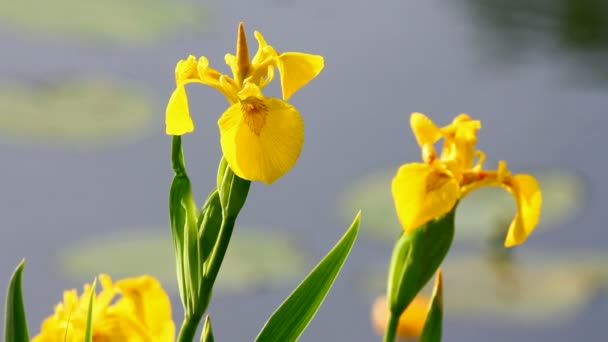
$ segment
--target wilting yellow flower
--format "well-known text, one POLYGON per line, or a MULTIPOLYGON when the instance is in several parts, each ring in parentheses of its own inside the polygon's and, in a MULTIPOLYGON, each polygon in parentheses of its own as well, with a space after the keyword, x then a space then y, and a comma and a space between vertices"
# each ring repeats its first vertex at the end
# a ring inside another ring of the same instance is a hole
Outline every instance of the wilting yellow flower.
MULTIPOLYGON (((160 342, 174 342, 175 328, 171 314, 171 306, 169 298, 157 280, 150 276, 123 279, 113 284, 109 275, 101 274, 98 279, 102 286, 102 291, 95 297, 92 316, 93 330, 93 341, 100 342, 147 342, 151 341, 160 342)), ((79 297, 75 289, 64 292, 63 301, 56 306, 54 314, 46 319, 42 324, 40 334, 33 338, 32 342, 80 342, 84 340, 84 334, 86 325, 89 299, 92 289, 90 284, 85 284, 83 292, 79 297)))
POLYGON ((285 101, 299 89, 305 85, 320 73, 324 66, 323 56, 294 52, 279 53, 267 43, 261 33, 255 32, 259 47, 251 61, 242 22, 238 30, 236 55, 228 54, 224 58, 232 73, 232 77, 221 73, 210 67, 208 59, 202 55, 198 60, 193 56, 178 62, 176 68, 176 88, 170 98, 166 112, 166 132, 170 135, 181 135, 193 131, 194 127, 189 111, 185 85, 193 82, 205 84, 218 90, 226 97, 230 104, 229 108, 223 113, 218 122, 223 154, 232 170, 240 177, 252 181, 259 180, 268 184, 273 182, 290 169, 295 163, 300 153, 304 139, 304 125, 301 117, 296 109, 285 101), (275 68, 279 70, 282 93, 282 99, 265 97, 261 91, 274 77, 275 68))
POLYGON ((480 121, 471 119, 467 114, 459 114, 451 124, 441 128, 437 127, 431 120, 421 113, 412 113, 410 120, 412 130, 422 151, 423 163, 409 163, 401 166, 392 182, 392 191, 398 217, 406 232, 412 231, 425 223, 450 211, 457 201, 473 190, 483 186, 501 186, 511 193, 516 200, 518 211, 509 227, 504 246, 510 247, 524 242, 539 221, 542 199, 539 184, 533 176, 525 174, 511 175, 504 161, 499 162, 497 170, 487 170, 481 169, 485 156, 482 152, 474 149, 477 141, 476 133, 481 127, 480 121), (443 137, 444 140, 442 152, 438 158, 433 144, 443 137))

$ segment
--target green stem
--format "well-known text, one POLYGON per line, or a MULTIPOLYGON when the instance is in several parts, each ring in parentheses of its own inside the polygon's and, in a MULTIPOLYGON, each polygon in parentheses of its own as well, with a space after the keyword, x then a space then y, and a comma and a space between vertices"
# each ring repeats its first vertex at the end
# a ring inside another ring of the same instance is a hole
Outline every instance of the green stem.
POLYGON ((203 282, 208 288, 210 293, 216 278, 218 274, 230 241, 236 219, 236 217, 231 217, 225 216, 222 220, 218 241, 213 250, 209 260, 209 266, 203 282))
POLYGON ((394 342, 396 337, 396 333, 399 321, 399 316, 392 313, 391 312, 389 319, 384 337, 384 342, 394 342))
POLYGON ((172 150, 171 154, 172 168, 176 174, 183 174, 185 171, 184 159, 183 155, 182 150, 181 136, 172 136, 172 150))
POLYGON ((194 338, 196 334, 198 326, 202 317, 202 311, 201 314, 197 314, 194 316, 188 316, 184 317, 184 320, 177 339, 177 342, 190 342, 194 341, 194 338))

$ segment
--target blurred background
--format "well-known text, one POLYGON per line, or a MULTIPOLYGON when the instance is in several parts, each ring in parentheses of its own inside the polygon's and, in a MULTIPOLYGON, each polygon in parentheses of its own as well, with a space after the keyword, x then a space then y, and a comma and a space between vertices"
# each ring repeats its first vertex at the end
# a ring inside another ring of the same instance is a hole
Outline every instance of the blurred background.
MULTIPOLYGON (((277 50, 324 54, 326 67, 320 76, 291 99, 306 122, 306 143, 296 167, 272 186, 255 183, 240 218, 210 307, 216 338, 227 341, 252 341, 270 314, 340 237, 359 208, 363 209, 361 232, 349 259, 320 311, 300 340, 305 341, 380 341, 370 322, 370 305, 384 290, 387 262, 399 228, 392 206, 389 181, 400 164, 421 158, 408 124, 410 112, 421 111, 443 126, 462 111, 482 121, 478 147, 486 152, 488 169, 504 158, 514 172, 531 172, 539 177, 545 202, 540 225, 524 245, 507 251, 500 246, 515 207, 512 199, 505 191, 482 190, 465 199, 458 211, 456 241, 444 264, 446 308, 444 334, 445 341, 541 341, 604 340, 608 311, 608 254, 605 204, 608 200, 605 143, 608 101, 608 2, 601 0, 381 0, 377 1, 267 0, 262 1, 126 0, 0 1, 0 276, 0 292, 4 293, 11 273, 22 257, 27 258, 24 280, 25 303, 33 335, 67 288, 78 288, 102 271, 118 278, 148 273, 158 276, 172 297, 178 325, 182 314, 176 287, 167 212, 168 191, 172 177, 169 155, 170 139, 164 133, 164 106, 174 86, 174 64, 189 54, 206 55, 217 69, 227 72, 222 56, 234 50, 237 23, 244 20, 252 52, 257 48, 252 32, 259 29, 277 50)), ((188 89, 197 130, 185 138, 185 156, 197 199, 201 205, 213 185, 220 152, 216 120, 226 107, 225 98, 213 89, 191 84, 188 89)), ((278 84, 272 84, 265 94, 279 96, 278 84)))

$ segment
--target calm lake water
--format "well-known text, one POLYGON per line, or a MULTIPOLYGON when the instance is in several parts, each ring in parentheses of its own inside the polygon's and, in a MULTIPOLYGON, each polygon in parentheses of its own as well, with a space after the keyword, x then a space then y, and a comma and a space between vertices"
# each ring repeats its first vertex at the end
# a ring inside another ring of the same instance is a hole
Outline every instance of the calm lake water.
MULTIPOLYGON (((0 139, 0 154, 3 165, 0 180, 0 275, 0 291, 4 294, 10 274, 21 258, 27 257, 24 291, 31 332, 37 332, 40 321, 51 313, 63 289, 82 286, 58 272, 55 256, 64 248, 86 238, 106 233, 168 225, 167 195, 172 175, 169 162, 170 139, 164 134, 164 106, 174 84, 173 69, 176 61, 191 54, 208 56, 213 66, 224 71, 223 54, 233 51, 237 23, 243 20, 254 50, 253 30, 259 30, 279 51, 300 51, 323 54, 327 65, 321 75, 292 99, 306 122, 306 143, 295 169, 271 186, 254 184, 239 223, 282 228, 290 233, 301 248, 318 260, 327 252, 349 224, 338 212, 340 196, 349 185, 365 175, 420 158, 409 128, 409 113, 421 110, 442 125, 463 111, 483 121, 479 145, 488 155, 488 166, 504 158, 513 170, 548 166, 574 170, 586 179, 590 189, 582 212, 553 231, 533 236, 517 252, 549 251, 549 256, 572 250, 606 251, 607 158, 605 148, 608 100, 608 9, 600 0, 520 1, 443 0, 321 1, 204 1, 205 15, 200 27, 188 27, 154 41, 146 43, 77 38, 25 30, 9 22, 0 21, 0 80, 3 85, 25 80, 33 83, 88 75, 101 75, 125 82, 144 94, 154 110, 153 125, 106 145, 86 146, 46 143, 35 140, 0 139)), ((388 260, 391 243, 381 244, 362 234, 329 296, 301 341, 380 341, 369 323, 369 307, 376 294, 361 289, 367 270, 388 260)), ((542 341, 603 340, 608 308, 606 291, 593 296, 583 309, 566 320, 526 324, 497 315, 456 315, 446 311, 445 341, 542 341)), ((216 120, 227 104, 221 95, 207 88, 192 86, 188 88, 197 131, 185 139, 187 163, 200 204, 212 185, 220 155, 216 120)), ((210 310, 217 339, 227 341, 252 340, 275 307, 290 293, 291 287, 215 296, 210 310)), ((177 320, 182 316, 178 298, 172 290, 177 320)), ((374 227, 366 224, 364 211, 361 230, 373 231, 374 227)), ((269 94, 279 95, 275 84, 269 94)), ((12 109, 3 107, 5 117, 12 109)))

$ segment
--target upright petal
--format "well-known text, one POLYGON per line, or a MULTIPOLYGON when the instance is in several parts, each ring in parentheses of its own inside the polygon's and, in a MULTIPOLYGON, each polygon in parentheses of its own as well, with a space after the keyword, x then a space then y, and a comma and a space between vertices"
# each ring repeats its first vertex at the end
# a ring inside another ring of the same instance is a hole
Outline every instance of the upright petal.
POLYGON ((512 177, 506 187, 513 195, 517 203, 518 212, 509 227, 505 241, 505 247, 511 247, 523 243, 539 222, 542 203, 542 196, 539 184, 533 176, 524 174, 519 174, 512 177))
POLYGON ((254 31, 254 35, 258 43, 258 49, 251 62, 254 65, 258 65, 264 62, 268 58, 272 58, 278 55, 275 49, 267 43, 265 39, 262 34, 258 31, 254 31))
POLYGON ((178 61, 175 68, 175 74, 176 84, 179 84, 185 81, 191 80, 195 80, 199 78, 197 67, 198 61, 194 55, 189 55, 188 59, 178 61))
POLYGON ((291 168, 298 159, 304 140, 304 124, 300 115, 294 107, 283 101, 273 98, 262 98, 267 111, 260 129, 260 121, 253 122, 247 119, 243 108, 244 104, 240 102, 233 105, 226 110, 218 122, 221 138, 221 145, 223 153, 230 167, 239 177, 253 181, 259 180, 267 184, 274 182, 291 168))
POLYGON ((413 112, 410 117, 410 125, 413 133, 418 143, 421 147, 428 144, 433 144, 438 141, 441 137, 441 130, 433 122, 433 121, 423 114, 418 112, 413 112))
POLYGON ((450 211, 455 204, 459 197, 459 187, 457 181, 447 173, 430 165, 422 163, 409 163, 400 167, 392 182, 392 192, 396 210, 399 220, 406 232, 410 232, 429 221, 442 215, 450 211))
POLYGON ((289 99, 292 94, 305 85, 320 73, 324 66, 324 60, 322 56, 295 52, 287 52, 281 54, 278 58, 278 66, 280 74, 283 100, 289 99))
POLYGON ((189 112, 188 101, 184 85, 176 87, 171 96, 167 105, 165 122, 166 124, 166 135, 181 135, 194 131, 194 125, 189 112))

